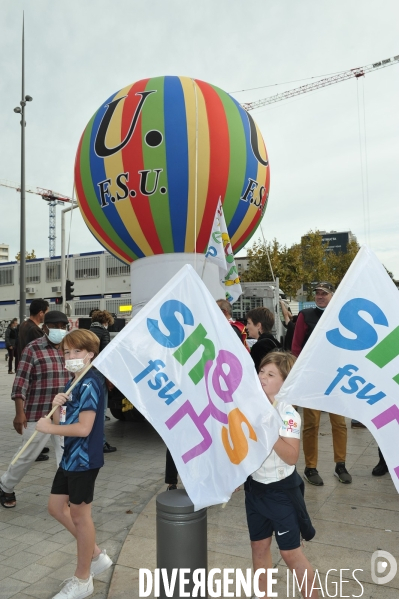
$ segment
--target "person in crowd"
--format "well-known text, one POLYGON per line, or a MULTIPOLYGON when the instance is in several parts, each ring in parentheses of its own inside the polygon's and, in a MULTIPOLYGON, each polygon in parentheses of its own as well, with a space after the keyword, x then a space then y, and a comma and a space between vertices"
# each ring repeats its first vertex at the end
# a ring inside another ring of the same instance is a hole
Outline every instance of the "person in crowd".
POLYGON ((251 348, 250 353, 255 365, 256 371, 259 372, 259 367, 262 359, 271 351, 281 348, 281 345, 271 332, 275 322, 273 313, 267 307, 259 307, 250 310, 246 315, 248 335, 256 340, 256 342, 251 348))
POLYGON ((301 419, 293 406, 276 400, 276 396, 295 362, 295 358, 291 353, 280 351, 268 353, 261 361, 259 371, 259 379, 267 398, 277 411, 282 420, 278 439, 269 455, 257 471, 248 478, 245 484, 245 505, 252 552, 253 570, 264 569, 265 573, 259 577, 259 591, 267 593, 267 570, 273 567, 271 551, 272 536, 274 532, 281 556, 289 569, 295 572, 298 580, 307 580, 301 589, 303 597, 318 598, 318 591, 311 588, 314 577, 314 570, 301 549, 301 535, 306 541, 314 538, 315 532, 306 509, 304 498, 304 484, 295 467, 299 456, 301 419))
POLYGON ((44 321, 44 317, 49 309, 49 304, 47 300, 41 299, 34 299, 29 306, 30 316, 27 320, 20 324, 18 339, 18 356, 20 357, 27 344, 34 340, 43 336, 42 326, 44 321))
MULTIPOLYGON (((334 286, 328 282, 319 282, 314 289, 316 307, 303 310, 299 313, 295 328, 292 344, 292 351, 294 355, 299 356, 310 336, 313 332, 332 298, 335 290, 334 286)), ((304 477, 310 484, 321 487, 324 483, 317 470, 318 454, 318 435, 321 411, 304 407, 303 412, 304 423, 303 430, 303 447, 305 458, 305 466, 304 477)), ((335 468, 334 474, 342 484, 351 484, 352 478, 345 467, 347 440, 347 428, 344 416, 330 413, 329 417, 331 421, 335 468)))
POLYGON ((222 312, 232 327, 234 331, 238 336, 245 347, 249 352, 249 348, 247 344, 247 334, 245 325, 239 321, 233 319, 232 312, 232 306, 230 302, 224 299, 220 299, 215 303, 217 303, 222 312))
POLYGON ((167 485, 167 491, 176 490, 178 482, 178 472, 175 463, 171 454, 167 447, 166 454, 165 477, 165 482, 167 485))
MULTIPOLYGON (((44 335, 43 328, 44 317, 49 309, 49 303, 43 299, 36 299, 31 302, 29 309, 30 311, 30 317, 18 327, 17 350, 17 356, 19 360, 26 345, 32 341, 44 335)), ((48 453, 50 448, 44 446, 36 461, 45 461, 49 459, 48 453)))
POLYGON ((378 464, 374 467, 372 471, 372 475, 378 477, 385 475, 389 470, 384 457, 379 447, 378 446, 379 460, 378 464))
POLYGON ((297 319, 297 315, 292 315, 291 310, 287 306, 283 299, 280 299, 280 304, 283 316, 283 325, 286 329, 286 334, 284 338, 284 349, 287 351, 291 351, 292 342, 296 323, 297 319))
MULTIPOLYGON (((107 327, 114 325, 114 319, 110 312, 98 310, 95 310, 90 312, 92 321, 90 328, 90 330, 99 337, 100 345, 99 351, 101 352, 110 342, 110 334, 107 327)), ((99 373, 102 378, 104 387, 104 420, 109 419, 106 414, 108 403, 108 385, 111 385, 106 378, 100 373, 99 373)), ((108 443, 104 431, 103 448, 104 453, 111 453, 117 451, 116 447, 112 446, 108 443)))
POLYGON ((56 395, 51 403, 57 408, 52 419, 42 418, 37 422, 36 428, 41 434, 64 437, 64 453, 52 485, 48 506, 49 513, 75 537, 77 544, 77 565, 74 575, 53 599, 82 599, 94 593, 93 576, 100 574, 111 566, 112 562, 105 550, 101 550, 95 542, 95 529, 91 513, 95 482, 100 469, 104 464, 103 448, 104 414, 104 389, 103 382, 94 368, 90 368, 79 381, 77 379, 82 370, 99 354, 99 338, 93 333, 84 329, 75 329, 62 340, 60 348, 65 358, 65 367, 73 376, 66 386, 65 391, 56 395), (66 393, 75 380, 77 385, 71 390, 70 395, 66 393))
MULTIPOLYGON (((68 320, 64 313, 57 311, 52 311, 45 314, 43 329, 44 335, 31 342, 25 347, 20 360, 13 385, 11 397, 15 404, 16 415, 13 422, 14 428, 21 437, 23 446, 35 431, 37 421, 50 412, 53 397, 63 390, 68 380, 68 375, 64 365, 60 344, 67 332, 68 320)), ((10 464, 7 470, 0 478, 0 501, 2 506, 6 508, 14 508, 16 504, 15 487, 23 478, 39 455, 49 439, 49 435, 40 434, 36 436, 30 445, 14 465, 10 464)), ((51 437, 55 451, 57 467, 62 459, 61 439, 57 436, 51 437)))
POLYGON ((12 369, 13 365, 13 360, 15 363, 15 372, 17 369, 18 361, 17 352, 17 341, 18 319, 14 317, 9 324, 5 332, 5 345, 8 352, 8 374, 14 374, 12 369))

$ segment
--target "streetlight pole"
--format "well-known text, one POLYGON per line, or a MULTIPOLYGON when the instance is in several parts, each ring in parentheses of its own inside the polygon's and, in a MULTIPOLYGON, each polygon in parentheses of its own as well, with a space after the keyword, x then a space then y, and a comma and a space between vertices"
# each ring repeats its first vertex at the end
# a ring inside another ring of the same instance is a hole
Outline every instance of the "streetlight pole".
POLYGON ((23 17, 22 40, 22 86, 20 107, 14 108, 14 112, 21 114, 21 184, 20 197, 21 201, 20 230, 20 298, 19 315, 20 323, 24 322, 26 309, 26 234, 25 223, 26 219, 25 210, 25 125, 25 110, 26 102, 32 101, 32 97, 28 95, 25 96, 24 65, 24 17, 23 17))

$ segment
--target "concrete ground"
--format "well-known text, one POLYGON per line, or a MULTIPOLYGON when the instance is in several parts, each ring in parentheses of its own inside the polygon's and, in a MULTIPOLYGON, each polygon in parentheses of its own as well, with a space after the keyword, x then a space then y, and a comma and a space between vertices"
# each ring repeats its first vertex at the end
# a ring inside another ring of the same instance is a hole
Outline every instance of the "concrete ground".
MULTIPOLYGON (((326 414, 322 414, 320 433, 319 471, 326 484, 318 488, 306 484, 306 502, 317 533, 313 541, 305 544, 305 552, 314 568, 318 570, 323 591, 319 596, 360 596, 366 599, 397 599, 399 590, 399 574, 387 585, 377 585, 372 582, 370 571, 371 555, 378 549, 390 552, 399 561, 399 499, 389 475, 379 478, 371 477, 371 470, 378 460, 376 443, 367 429, 348 430, 347 466, 353 477, 352 485, 342 485, 333 475, 331 428, 326 414), (355 574, 362 587, 351 577, 354 569, 360 569, 355 574), (340 568, 343 581, 340 586, 340 568)), ((123 423, 112 418, 106 425, 107 439, 119 449, 105 458, 106 463, 97 480, 93 511, 98 543, 107 550, 116 565, 95 580, 95 597, 99 599, 135 599, 138 595, 138 574, 140 568, 154 569, 156 565, 156 516, 155 495, 166 488, 163 483, 165 446, 153 429, 147 423, 123 423)), ((0 599, 51 599, 59 590, 59 584, 73 574, 76 550, 75 542, 67 532, 47 514, 46 505, 51 483, 55 470, 54 453, 50 444, 50 461, 35 464, 16 489, 17 508, 7 510, 0 506, 0 599)), ((251 556, 245 518, 243 491, 236 492, 226 507, 216 506, 208 509, 208 568, 251 568, 251 556)), ((6 469, 19 444, 19 438, 13 428, 14 404, 9 400, 13 377, 7 373, 4 351, 0 351, 0 474, 6 469)), ((299 596, 286 586, 287 572, 273 541, 273 561, 278 570, 276 590, 280 598, 299 596)), ((302 474, 304 466, 302 456, 297 468, 302 474)))

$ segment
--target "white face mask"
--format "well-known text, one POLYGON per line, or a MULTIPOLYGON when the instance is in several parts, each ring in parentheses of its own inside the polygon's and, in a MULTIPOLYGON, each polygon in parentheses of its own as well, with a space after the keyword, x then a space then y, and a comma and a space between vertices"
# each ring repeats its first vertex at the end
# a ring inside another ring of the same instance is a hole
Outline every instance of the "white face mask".
MULTIPOLYGON (((81 358, 67 360, 65 360, 65 368, 70 372, 75 373, 80 371, 85 367, 87 362, 85 362, 85 360, 81 358)), ((84 357, 87 357, 88 353, 87 355, 84 357)))
POLYGON ((57 329, 59 328, 55 329, 48 329, 48 332, 47 336, 50 341, 51 342, 56 345, 60 344, 63 339, 67 333, 67 331, 63 329, 57 329))

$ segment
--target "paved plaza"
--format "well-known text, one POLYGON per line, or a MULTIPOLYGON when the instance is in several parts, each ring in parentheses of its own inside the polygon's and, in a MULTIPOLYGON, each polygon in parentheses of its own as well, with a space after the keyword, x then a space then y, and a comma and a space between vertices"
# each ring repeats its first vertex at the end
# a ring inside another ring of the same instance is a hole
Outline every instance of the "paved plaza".
MULTIPOLYGON (((320 489, 306 484, 306 502, 317 532, 314 542, 306 543, 305 552, 319 573, 326 597, 325 575, 330 569, 328 593, 332 596, 361 596, 366 599, 397 599, 399 591, 399 574, 386 586, 372 584, 370 570, 371 555, 378 549, 388 551, 399 561, 399 497, 388 474, 381 478, 371 477, 371 470, 378 460, 376 443, 367 430, 349 430, 347 466, 353 477, 353 485, 342 485, 333 474, 331 428, 326 414, 322 414, 320 434, 319 471, 326 483, 320 489), (340 568, 344 569, 343 580, 351 580, 335 590, 340 568), (355 574, 365 590, 351 577, 353 569, 362 569, 355 574)), ((156 565, 155 522, 155 495, 166 488, 163 483, 166 446, 148 423, 119 422, 113 418, 106 425, 107 440, 118 448, 117 452, 105 456, 105 464, 97 479, 93 512, 97 533, 97 542, 106 549, 116 565, 95 579, 93 597, 100 599, 135 599, 138 595, 138 568, 154 569, 156 565)), ((36 463, 16 489, 17 507, 13 509, 0 508, 0 599, 51 599, 60 589, 60 583, 73 574, 76 557, 76 544, 70 534, 48 515, 46 505, 55 468, 54 453, 50 443, 50 460, 36 463)), ((208 567, 245 569, 251 566, 251 557, 245 518, 243 491, 236 492, 226 507, 218 506, 208 509, 208 567)), ((14 405, 10 398, 13 376, 8 375, 3 349, 0 354, 0 475, 6 468, 21 441, 13 429, 14 405)), ((274 588, 280 598, 291 597, 286 588, 286 570, 273 542, 273 558, 278 571, 278 585, 274 588)), ((302 473, 304 466, 302 456, 297 469, 302 473)))

